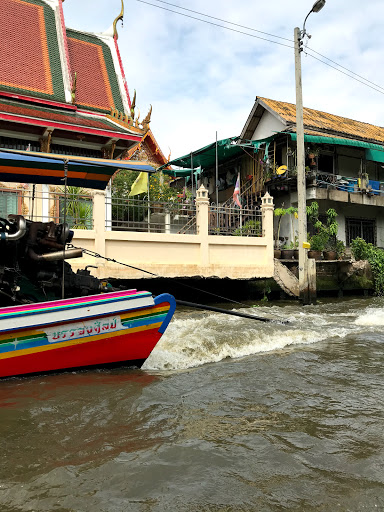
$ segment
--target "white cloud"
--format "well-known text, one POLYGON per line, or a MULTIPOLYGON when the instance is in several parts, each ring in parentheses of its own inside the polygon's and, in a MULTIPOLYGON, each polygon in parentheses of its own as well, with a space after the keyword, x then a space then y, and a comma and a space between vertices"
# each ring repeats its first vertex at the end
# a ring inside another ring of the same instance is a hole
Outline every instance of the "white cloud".
MULTIPOLYGON (((165 155, 172 149, 172 157, 177 157, 214 141, 216 129, 220 138, 239 134, 253 105, 256 95, 295 103, 294 56, 291 49, 194 20, 133 0, 125 4, 126 13, 123 28, 119 27, 119 44, 130 91, 137 90, 137 100, 142 116, 148 111, 149 105, 153 105, 152 129, 165 155)), ((307 30, 313 36, 308 43, 310 47, 364 77, 384 87, 384 71, 381 65, 384 36, 380 23, 384 13, 383 0, 371 0, 362 6, 361 0, 327 0, 324 10, 307 18, 307 30)), ((308 56, 302 56, 304 106, 384 126, 384 96, 308 56)), ((187 3, 177 0, 169 1, 187 8, 293 40, 293 28, 302 24, 313 4, 312 0, 271 0, 264 2, 236 2, 232 0, 191 0, 187 3)), ((120 0, 66 0, 64 7, 67 25, 82 30, 100 32, 109 27, 120 10, 120 0)), ((170 9, 174 9, 155 0, 147 1, 170 9)), ((256 32, 250 32, 254 35, 272 39, 256 32)), ((284 44, 291 45, 288 41, 279 40, 284 44)), ((221 21, 209 20, 222 25, 221 21)), ((235 30, 246 31, 238 26, 235 30)))

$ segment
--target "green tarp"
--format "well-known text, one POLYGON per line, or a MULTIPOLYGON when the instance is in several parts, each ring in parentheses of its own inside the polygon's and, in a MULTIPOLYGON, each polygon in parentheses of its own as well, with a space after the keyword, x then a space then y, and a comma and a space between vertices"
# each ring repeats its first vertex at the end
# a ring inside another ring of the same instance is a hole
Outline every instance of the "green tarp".
MULTIPOLYGON (((373 150, 384 151, 384 146, 378 144, 374 144, 362 141, 357 140, 340 138, 336 137, 320 136, 309 135, 305 134, 304 138, 305 142, 340 145, 357 147, 369 149, 373 150)), ((288 132, 290 133, 286 133, 291 137, 291 140, 296 141, 297 139, 297 134, 288 132)))
MULTIPOLYGON (((265 139, 244 142, 240 144, 236 142, 239 138, 235 137, 221 140, 217 142, 217 154, 218 162, 221 163, 232 158, 246 154, 246 149, 249 148, 253 151, 256 152, 262 144, 267 143, 275 139, 278 135, 274 135, 265 139)), ((214 167, 216 163, 216 142, 213 143, 191 153, 171 161, 166 165, 172 165, 185 168, 189 168, 189 175, 191 166, 191 165, 205 168, 214 167)), ((179 171, 166 171, 167 174, 175 176, 181 176, 178 174, 174 173, 179 171)), ((182 176, 186 176, 188 174, 183 174, 182 176)))
MULTIPOLYGON (((346 139, 334 137, 321 136, 305 135, 304 138, 305 142, 306 142, 340 145, 356 147, 365 149, 365 159, 376 162, 384 163, 384 146, 367 142, 349 139, 346 139)), ((293 141, 297 140, 297 133, 289 133, 293 141)))
MULTIPOLYGON (((216 161, 216 144, 215 142, 211 144, 191 153, 175 159, 169 162, 168 165, 172 165, 185 168, 191 168, 191 164, 197 167, 201 167, 205 168, 214 166, 216 161)), ((244 152, 239 146, 235 144, 236 137, 224 139, 217 142, 218 150, 218 158, 219 162, 239 155, 244 152)))
MULTIPOLYGON (((248 153, 247 148, 255 152, 265 143, 267 150, 270 143, 278 137, 285 134, 291 137, 291 140, 296 141, 297 137, 297 133, 287 132, 279 132, 267 138, 258 140, 237 142, 240 138, 236 137, 221 140, 217 142, 217 154, 218 162, 222 163, 228 160, 242 155, 248 153)), ((205 169, 214 167, 216 163, 216 144, 215 142, 184 156, 171 161, 167 164, 184 168, 172 171, 162 170, 165 174, 178 177, 187 177, 191 175, 191 165, 205 169)), ((347 139, 335 137, 307 135, 304 138, 307 143, 331 144, 357 147, 366 149, 366 159, 384 163, 384 146, 379 145, 357 140, 347 139)))
POLYGON ((368 149, 367 148, 365 152, 366 154, 365 156, 366 160, 369 160, 377 162, 384 163, 384 148, 380 150, 368 149))
POLYGON ((163 173, 169 176, 176 177, 190 177, 193 172, 194 176, 200 176, 202 170, 199 166, 197 169, 192 169, 188 168, 171 170, 169 169, 163 169, 163 173))

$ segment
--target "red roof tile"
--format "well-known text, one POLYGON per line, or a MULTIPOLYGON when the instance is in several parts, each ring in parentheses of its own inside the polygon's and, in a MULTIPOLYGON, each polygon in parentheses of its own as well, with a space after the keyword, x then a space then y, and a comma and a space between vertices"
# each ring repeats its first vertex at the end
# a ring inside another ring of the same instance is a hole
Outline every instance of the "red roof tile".
POLYGON ((76 103, 82 105, 93 108, 109 110, 116 107, 115 105, 104 57, 103 50, 101 46, 88 41, 68 37, 68 45, 71 67, 72 71, 77 73, 76 98, 76 103))
POLYGON ((77 115, 62 113, 49 109, 42 110, 14 104, 2 103, 0 105, 0 112, 28 117, 32 117, 44 120, 54 121, 56 122, 100 129, 109 130, 119 132, 128 133, 123 129, 119 129, 111 123, 103 119, 98 120, 96 119, 91 119, 77 115))
POLYGON ((21 0, 0 0, 0 40, 1 44, 0 75, 0 84, 9 87, 46 94, 53 95, 53 88, 49 57, 44 14, 44 7, 21 0))

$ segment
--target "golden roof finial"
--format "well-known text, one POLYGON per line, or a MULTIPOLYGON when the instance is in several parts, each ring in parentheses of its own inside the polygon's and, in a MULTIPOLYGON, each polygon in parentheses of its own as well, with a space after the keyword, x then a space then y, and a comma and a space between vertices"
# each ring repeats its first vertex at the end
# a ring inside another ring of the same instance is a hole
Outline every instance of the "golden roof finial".
POLYGON ((135 115, 136 101, 136 90, 135 88, 134 93, 133 99, 132 101, 130 111, 132 119, 134 120, 135 115))
POLYGON ((151 121, 152 108, 152 104, 147 115, 143 120, 141 124, 142 124, 144 130, 149 130, 149 125, 151 121))
POLYGON ((113 23, 113 34, 116 39, 118 39, 117 27, 117 23, 120 19, 121 20, 123 25, 124 9, 124 5, 123 0, 121 0, 122 6, 121 12, 120 13, 113 23))

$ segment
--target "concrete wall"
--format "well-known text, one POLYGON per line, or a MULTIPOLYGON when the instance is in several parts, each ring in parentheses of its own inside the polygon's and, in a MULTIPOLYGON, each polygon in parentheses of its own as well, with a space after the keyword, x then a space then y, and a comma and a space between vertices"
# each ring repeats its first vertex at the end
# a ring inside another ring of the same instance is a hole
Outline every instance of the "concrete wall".
MULTIPOLYGON (((104 230, 105 220, 104 193, 96 192, 94 196, 94 230, 75 230, 73 245, 85 248, 129 265, 147 270, 162 277, 192 277, 196 276, 238 279, 265 278, 272 277, 274 272, 273 255, 273 213, 274 207, 272 198, 268 193, 263 197, 262 214, 263 237, 220 236, 208 235, 208 227, 209 201, 207 191, 201 186, 196 200, 197 208, 197 235, 109 231, 104 230)), ((92 269, 93 276, 123 279, 153 277, 140 271, 88 256, 70 261, 73 269, 83 268, 87 265, 97 265, 98 269, 92 269)))
MULTIPOLYGON (((371 197, 360 193, 350 193, 343 191, 319 188, 311 188, 307 190, 307 204, 314 200, 318 202, 321 213, 325 213, 327 209, 334 208, 338 214, 337 221, 339 228, 337 237, 345 243, 346 241, 346 218, 376 219, 376 225, 377 247, 384 247, 384 197, 375 195, 371 197)), ((280 233, 280 237, 286 237, 289 243, 292 239, 292 233, 291 220, 289 215, 282 218, 280 233)), ((280 197, 276 202, 276 207, 280 207, 283 203, 286 208, 291 205, 297 206, 297 192, 293 192, 280 197)), ((297 231, 297 221, 294 220, 294 231, 297 231)), ((277 223, 277 218, 275 218, 275 227, 277 223)))

